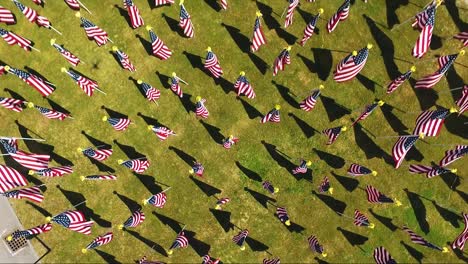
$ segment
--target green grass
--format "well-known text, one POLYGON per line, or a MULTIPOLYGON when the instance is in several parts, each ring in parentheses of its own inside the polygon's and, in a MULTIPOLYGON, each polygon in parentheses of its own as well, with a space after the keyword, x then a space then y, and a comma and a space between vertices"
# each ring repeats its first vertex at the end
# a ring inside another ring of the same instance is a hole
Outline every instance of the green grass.
MULTIPOLYGON (((360 109, 330 122, 322 98, 310 113, 289 106, 271 80, 288 88, 296 101, 300 101, 321 83, 327 87, 322 94, 349 109, 358 109, 378 98, 409 112, 418 112, 423 108, 407 82, 390 96, 385 95, 384 87, 392 77, 387 73, 382 54, 390 51, 378 45, 362 14, 366 14, 379 24, 378 29, 393 40, 395 62, 400 72, 407 71, 415 60, 410 53, 418 34, 408 24, 394 31, 387 30, 386 6, 381 1, 357 2, 352 6, 350 17, 331 34, 325 32, 325 19, 319 21, 320 34, 312 37, 303 48, 296 44, 292 48, 292 64, 273 78, 271 68, 263 76, 247 55, 241 51, 222 23, 238 28, 241 34, 250 39, 257 6, 254 1, 230 0, 228 12, 216 12, 204 1, 189 1, 185 4, 195 26, 195 39, 186 39, 171 31, 162 14, 178 21, 179 8, 175 6, 150 9, 146 0, 135 0, 147 25, 152 25, 156 33, 173 51, 173 56, 165 62, 148 55, 135 34, 149 39, 145 28, 132 30, 114 5, 122 1, 97 1, 84 1, 93 14, 81 13, 105 30, 120 48, 127 53, 138 70, 132 74, 122 70, 109 52, 112 46, 98 47, 87 39, 74 14, 62 1, 47 1, 45 8, 33 7, 51 20, 55 27, 63 32, 63 37, 29 23, 8 0, 1 4, 15 12, 19 24, 6 27, 35 41, 41 52, 26 53, 19 48, 0 44, 1 60, 16 68, 31 67, 57 85, 57 89, 49 98, 71 112, 75 119, 62 122, 45 119, 35 110, 25 110, 22 114, 0 109, 3 136, 21 136, 14 120, 27 127, 30 137, 44 136, 55 153, 74 162, 75 173, 59 179, 42 180, 47 185, 46 200, 39 206, 54 215, 68 209, 73 205, 56 187, 82 194, 95 214, 111 222, 115 237, 114 242, 100 248, 121 262, 131 262, 146 254, 149 258, 175 263, 187 262, 198 263, 201 259, 191 247, 175 251, 171 257, 164 257, 128 233, 116 229, 131 213, 126 206, 113 192, 118 192, 139 203, 151 194, 137 177, 117 164, 117 160, 127 158, 121 149, 114 144, 114 154, 103 163, 115 169, 119 180, 112 182, 81 182, 78 176, 97 174, 99 170, 75 149, 91 143, 81 134, 81 130, 109 144, 114 140, 132 147, 149 158, 151 166, 144 174, 172 188, 168 193, 168 202, 164 209, 143 208, 147 218, 142 225, 133 230, 167 250, 177 233, 154 216, 153 211, 187 225, 187 229, 196 232, 195 238, 211 246, 209 254, 228 263, 258 263, 270 254, 264 252, 242 251, 230 240, 239 230, 224 232, 208 208, 213 208, 217 199, 205 195, 188 177, 189 166, 167 147, 172 146, 183 150, 203 163, 206 169, 205 182, 223 191, 218 197, 231 197, 231 202, 224 208, 232 213, 231 220, 237 227, 250 229, 250 236, 269 246, 268 252, 281 258, 282 263, 313 262, 315 257, 321 257, 308 249, 306 238, 314 233, 328 253, 327 262, 372 262, 372 249, 383 245, 399 263, 416 261, 399 242, 411 243, 407 235, 399 230, 392 232, 367 212, 370 207, 377 214, 392 218, 396 226, 407 225, 433 243, 444 246, 458 235, 462 228, 455 228, 441 216, 430 201, 422 199, 430 229, 428 234, 422 233, 404 188, 434 200, 440 205, 458 214, 467 205, 457 193, 452 193, 440 176, 430 180, 421 175, 409 175, 406 166, 416 161, 406 162, 397 170, 371 153, 373 144, 368 138, 389 154, 396 139, 376 139, 363 132, 358 135, 359 147, 352 128, 346 132, 331 146, 325 146, 326 139, 318 133, 308 139, 287 112, 292 112, 316 130, 342 125, 350 125, 350 118, 359 116, 360 109), (234 82, 241 70, 245 71, 257 94, 254 100, 244 99, 264 114, 279 103, 283 107, 281 124, 259 124, 259 118, 250 119, 233 92, 227 93, 201 70, 192 67, 183 50, 204 58, 208 45, 218 55, 226 80, 234 82), (298 54, 312 61, 316 60, 310 48, 332 50, 332 70, 347 53, 364 47, 368 42, 375 45, 361 74, 376 83, 374 91, 367 89, 356 79, 343 84, 335 84, 330 73, 325 81, 308 69, 298 54), (193 113, 187 113, 175 95, 161 84, 156 71, 168 76, 174 71, 191 85, 182 87, 185 93, 206 98, 210 116, 206 122, 219 128, 224 137, 232 133, 240 138, 240 144, 228 151, 212 139, 193 113), (292 221, 307 229, 302 234, 290 233, 273 215, 275 206, 262 207, 243 187, 264 193, 260 183, 248 179, 236 165, 236 161, 282 189, 276 197, 277 204, 287 208, 292 221), (368 204, 363 190, 347 191, 330 172, 344 176, 350 162, 358 162, 378 171, 378 177, 358 177, 359 188, 371 184, 386 194, 402 201, 402 206, 368 204), (59 68, 70 66, 48 43, 52 37, 87 63, 78 66, 77 70, 98 81, 107 96, 97 93, 89 99, 59 68), (328 176, 335 190, 333 198, 347 203, 345 214, 352 215, 355 208, 363 211, 377 227, 373 230, 355 227, 350 219, 338 216, 312 193, 324 176, 328 176), (313 161, 313 183, 295 179, 268 154, 261 140, 275 145, 295 163, 302 157, 313 161), (102 105, 127 115, 135 122, 126 132, 118 133, 100 119, 105 115, 102 105), (161 143, 147 128, 138 112, 156 119, 179 134, 161 143), (139 93, 129 76, 146 81, 162 91, 159 107, 150 103, 139 93), (347 163, 341 168, 333 169, 313 152, 312 148, 342 157, 347 163), (348 243, 337 227, 368 237, 368 241, 359 248, 348 243)), ((92 235, 86 236, 55 226, 52 231, 39 237, 52 251, 41 260, 46 263, 59 262, 105 262, 95 251, 84 255, 80 252, 94 237, 111 230, 95 224, 92 235)), ((461 43, 448 38, 459 31, 445 5, 438 9, 434 34, 443 38, 443 46, 426 54, 414 75, 416 79, 434 71, 436 67, 435 55, 456 53, 461 43)), ((427 138, 427 143, 454 144, 466 142, 462 124, 466 118, 451 116, 438 138, 427 138)), ((268 43, 255 54, 270 66, 280 51, 287 43, 262 22, 268 43)), ((49 106, 38 93, 12 75, 1 76, 1 88, 9 88, 38 105, 49 106)), ((23 201, 11 201, 25 229, 44 223, 45 216, 23 201)), ((377 110, 361 124, 375 135, 396 135, 405 131, 394 131, 381 111, 377 110)), ((434 146, 417 141, 417 148, 424 157, 422 164, 438 161, 448 147, 434 146)), ((342 1, 308 3, 302 0, 301 10, 315 15, 319 7, 324 8, 323 18, 328 19, 342 1)), ((411 244, 424 255, 423 262, 463 262, 452 253, 444 254, 411 244)), ((414 15, 426 4, 426 0, 416 0, 395 10, 400 22, 414 15)), ((439 92, 437 104, 446 107, 454 106, 446 77, 433 89, 439 92)), ((467 80, 467 56, 458 59, 450 75, 467 80)), ((300 39, 306 23, 296 10, 293 24, 287 31, 300 39)), ((282 25, 285 21, 279 17, 285 6, 285 1, 262 1, 273 9, 273 18, 282 25)), ((411 132, 417 114, 400 112, 394 108, 393 112, 411 132)), ((21 142, 20 149, 44 153, 46 145, 21 142)), ((466 169, 466 163, 460 161, 454 164, 462 176, 466 169)), ((427 106, 430 91, 417 93, 427 106)), ((40 255, 46 251, 36 240, 31 240, 40 255)), ((458 10, 458 17, 462 18, 468 15, 466 7, 458 10)), ((466 182, 462 180, 458 189, 466 192, 466 182)), ((451 182, 453 176, 443 176, 451 182)), ((23 1, 32 7, 31 1, 23 1)))

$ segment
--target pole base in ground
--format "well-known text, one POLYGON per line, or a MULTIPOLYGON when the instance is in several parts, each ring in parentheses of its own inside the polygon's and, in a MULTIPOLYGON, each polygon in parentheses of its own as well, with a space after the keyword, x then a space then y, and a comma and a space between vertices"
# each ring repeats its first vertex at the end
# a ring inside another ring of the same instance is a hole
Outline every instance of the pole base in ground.
POLYGON ((242 245, 240 248, 241 251, 244 251, 245 249, 245 245, 242 245))

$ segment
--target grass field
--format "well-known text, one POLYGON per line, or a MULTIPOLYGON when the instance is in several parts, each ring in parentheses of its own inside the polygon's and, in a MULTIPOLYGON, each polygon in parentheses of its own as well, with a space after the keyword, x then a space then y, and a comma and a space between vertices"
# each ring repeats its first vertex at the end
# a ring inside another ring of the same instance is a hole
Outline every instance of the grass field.
MULTIPOLYGON (((419 33, 412 30, 409 23, 391 32, 388 28, 413 16, 426 4, 427 0, 355 2, 346 21, 340 23, 332 35, 326 32, 325 23, 343 1, 302 2, 292 25, 284 31, 281 13, 288 3, 280 1, 229 0, 229 10, 218 12, 215 0, 187 0, 185 4, 195 26, 194 39, 181 38, 177 25, 179 10, 177 5, 151 8, 147 0, 135 0, 147 25, 152 25, 156 33, 174 53, 166 62, 149 55, 140 39, 149 39, 145 28, 131 29, 120 0, 83 0, 93 15, 82 12, 84 16, 106 31, 118 47, 128 54, 137 69, 135 73, 124 72, 111 53, 112 43, 100 48, 87 39, 78 19, 63 1, 47 1, 44 9, 22 0, 50 20, 63 36, 30 23, 18 11, 12 2, 3 1, 2 5, 15 12, 18 24, 11 26, 1 26, 33 40, 40 53, 26 51, 0 43, 0 60, 16 68, 30 67, 57 85, 56 91, 47 99, 10 74, 1 77, 0 96, 11 97, 6 88, 40 106, 58 106, 71 112, 75 120, 56 121, 44 118, 35 110, 27 109, 20 114, 0 108, 0 117, 3 121, 1 136, 43 137, 47 142, 20 142, 20 148, 36 153, 53 154, 52 165, 73 163, 75 172, 62 178, 29 178, 31 183, 46 183, 45 201, 38 205, 19 200, 12 203, 24 227, 28 228, 44 223, 46 216, 57 214, 86 199, 86 205, 77 207, 96 223, 90 237, 55 226, 52 231, 38 237, 52 250, 41 260, 46 263, 133 262, 145 254, 151 259, 174 263, 199 263, 203 254, 209 253, 227 263, 258 263, 271 255, 280 257, 282 263, 338 262, 373 263, 372 252, 376 246, 384 246, 397 262, 462 263, 468 259, 451 251, 445 254, 412 243, 404 232, 396 228, 406 225, 436 245, 447 246, 462 230, 461 212, 466 210, 467 184, 461 176, 466 175, 466 161, 461 160, 450 166, 458 169, 458 175, 448 174, 431 179, 408 173, 408 164, 438 162, 449 147, 434 144, 467 144, 466 116, 450 115, 439 137, 418 141, 399 170, 393 168, 390 151, 397 138, 385 139, 373 137, 411 133, 417 113, 435 106, 452 107, 461 91, 450 93, 449 89, 461 86, 468 78, 468 58, 460 56, 454 66, 432 91, 415 91, 407 82, 390 96, 385 94, 385 85, 416 62, 417 70, 412 77, 418 79, 437 70, 436 56, 457 53, 462 44, 450 37, 467 28, 468 6, 462 1, 449 0, 437 10, 432 48, 419 63, 410 54, 419 33), (53 37, 85 62, 75 69, 97 81, 107 95, 97 93, 89 99, 59 68, 70 66, 48 42, 53 37), (374 44, 366 65, 357 79, 341 84, 334 83, 332 73, 338 62, 350 52, 361 49, 368 43, 374 44), (143 207, 147 219, 141 226, 124 233, 116 228, 132 214, 129 208, 170 185, 165 209, 143 207), (326 138, 318 131, 341 125, 350 125, 364 106, 375 99, 383 99, 387 104, 354 128, 343 133, 333 145, 325 146, 326 138), (173 71, 189 83, 189 87, 182 85, 185 105, 192 105, 198 95, 206 99, 210 117, 201 123, 168 88, 168 77, 173 71), (114 153, 103 165, 96 166, 75 149, 89 146, 98 141, 113 145, 114 153), (268 44, 253 55, 247 51, 257 9, 264 14, 262 22, 268 44), (362 188, 369 184, 401 201, 403 206, 369 204, 362 188), (127 116, 136 123, 124 132, 117 132, 100 119, 107 113, 102 106, 127 116), (224 71, 223 80, 215 82, 202 68, 208 45, 216 53, 224 71), (232 86, 241 71, 245 71, 257 94, 255 99, 237 99, 232 86), (152 166, 142 175, 137 175, 117 164, 117 160, 142 156, 149 157, 152 166), (326 10, 318 24, 319 32, 302 47, 297 44, 309 19, 321 7, 326 10), (271 67, 275 58, 288 43, 292 44, 291 65, 273 78, 271 67), (162 91, 158 106, 148 102, 137 89, 135 79, 142 79, 162 91), (184 224, 191 233, 190 247, 176 250, 170 258, 165 253, 184 224), (319 84, 326 86, 313 112, 304 112, 296 106, 319 84), (81 254, 81 250, 96 236, 114 230, 114 241, 95 252, 81 254), (296 179, 289 171, 302 158, 313 161, 313 179, 296 179), (345 215, 352 216, 355 208, 364 212, 376 226, 374 230, 352 225, 352 219, 338 215, 334 210, 344 210, 345 215), (275 208, 273 204, 286 207, 292 222, 304 228, 303 232, 291 232, 274 216, 275 208), (178 134, 161 143, 148 129, 146 121, 163 124, 178 134), (367 176, 355 178, 346 175, 347 168, 354 161, 380 172, 377 177, 367 176), (114 170, 119 180, 106 182, 81 182, 79 176, 98 174, 100 170, 114 170), (186 153, 205 165, 205 180, 191 180, 186 153), (260 117, 273 108, 276 103, 282 106, 281 124, 259 124, 260 117), (243 252, 230 240, 239 230, 248 228, 253 241, 243 252), (268 180, 281 189, 270 205, 262 206, 267 194, 261 187, 261 180, 268 180), (327 258, 311 252, 305 239, 312 234, 316 235, 328 254, 327 258), (313 194, 324 176, 328 176, 334 189, 333 196, 313 194), (217 139, 231 134, 240 138, 241 143, 226 151, 217 139), (230 197, 231 201, 225 208, 226 213, 212 213, 216 198, 230 197), (215 216, 222 218, 228 215, 235 228, 225 231, 215 216), (273 146, 287 156, 278 155, 273 146)), ((34 238, 33 243, 40 256, 47 250, 34 238)), ((5 164, 18 168, 14 161, 5 157, 5 164)))

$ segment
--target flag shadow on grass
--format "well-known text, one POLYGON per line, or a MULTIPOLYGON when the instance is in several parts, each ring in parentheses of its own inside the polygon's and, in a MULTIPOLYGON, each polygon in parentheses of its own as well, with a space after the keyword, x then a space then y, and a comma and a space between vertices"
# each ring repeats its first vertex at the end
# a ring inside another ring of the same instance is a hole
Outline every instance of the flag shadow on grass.
POLYGON ((352 192, 353 191, 358 187, 359 183, 359 181, 353 178, 349 177, 341 176, 332 171, 331 173, 335 178, 348 192, 352 192))
POLYGON ((464 192, 460 190, 455 190, 458 194, 464 201, 466 203, 468 203, 468 193, 464 192))
POLYGON ((314 56, 315 62, 315 67, 316 71, 312 71, 317 73, 318 77, 323 81, 327 80, 331 72, 332 67, 333 57, 331 52, 332 51, 328 49, 316 48, 312 48, 311 50, 314 56))
MULTIPOLYGON (((100 226, 105 228, 109 228, 113 225, 112 224, 111 222, 104 219, 98 214, 97 214, 84 203, 75 208, 80 211, 86 216, 88 217, 95 222, 100 226)), ((75 192, 63 189, 60 185, 56 185, 57 189, 60 190, 67 200, 73 205, 77 204, 86 200, 85 196, 80 193, 75 192)))
POLYGON ((196 159, 192 156, 189 154, 188 154, 182 150, 177 148, 173 146, 169 146, 168 149, 171 150, 181 159, 188 165, 191 167, 196 161, 196 159))
POLYGON ((450 223, 454 228, 459 228, 460 226, 459 221, 462 222, 463 220, 459 213, 455 212, 452 211, 439 205, 438 205, 436 201, 432 200, 432 203, 441 217, 446 221, 450 223))
POLYGON ((400 133, 404 132, 404 131, 408 130, 408 126, 407 128, 403 123, 392 111, 396 108, 391 105, 387 103, 386 103, 380 107, 383 114, 388 123, 395 132, 400 133))
POLYGON ((322 101, 322 103, 327 113, 330 122, 331 122, 340 118, 346 115, 347 115, 351 114, 351 110, 344 106, 336 102, 335 99, 326 96, 322 94, 320 97, 322 101))
POLYGON ((260 175, 254 171, 251 170, 245 167, 238 161, 235 162, 235 163, 237 166, 242 172, 244 174, 250 179, 254 181, 261 182, 262 182, 262 179, 260 175))
POLYGON ((140 112, 138 112, 137 115, 143 119, 147 125, 151 125, 156 127, 160 126, 169 127, 161 123, 156 119, 152 117, 147 116, 143 114, 140 112))
POLYGON ((345 202, 341 201, 336 199, 331 196, 320 194, 314 191, 311 192, 315 195, 332 210, 340 216, 343 214, 347 206, 345 202))
POLYGON ((274 203, 276 203, 276 199, 271 198, 263 194, 257 192, 253 190, 248 188, 249 187, 244 187, 244 190, 248 192, 253 198, 265 208, 267 208, 267 204, 271 202, 274 203))
POLYGON ((266 251, 270 248, 267 245, 249 236, 247 237, 246 237, 245 241, 249 246, 252 250, 252 251, 256 251, 258 252, 262 251, 266 251))
POLYGON ((452 18, 453 21, 456 25, 459 31, 466 31, 466 30, 468 27, 468 23, 461 19, 460 12, 464 12, 461 10, 465 10, 467 9, 463 9, 457 6, 455 1, 444 1, 444 4, 449 14, 452 18))
POLYGON ((144 185, 151 194, 155 194, 160 192, 163 190, 160 185, 156 184, 155 178, 153 176, 141 174, 134 172, 131 173, 136 176, 140 182, 144 185))
POLYGON ((341 232, 342 234, 350 244, 352 247, 357 246, 363 251, 364 251, 360 246, 364 244, 368 239, 368 237, 346 230, 340 227, 337 227, 337 230, 341 232))
POLYGON ((229 94, 229 92, 235 92, 233 86, 234 88, 234 84, 230 82, 222 77, 218 78, 215 78, 214 80, 215 84, 220 86, 223 90, 225 94, 229 94))
POLYGON ((313 148, 312 150, 319 156, 319 158, 327 163, 327 165, 335 169, 337 169, 342 168, 345 164, 345 160, 342 158, 338 156, 313 148))
POLYGON ((100 250, 96 249, 94 249, 95 252, 108 263, 113 263, 118 264, 123 263, 118 261, 117 261, 115 256, 100 250))
MULTIPOLYGON (((366 154, 366 159, 378 158, 382 158, 387 164, 394 165, 393 157, 388 154, 373 141, 364 130, 364 127, 359 123, 354 124, 354 134, 356 143, 361 150, 366 154)), ((351 121, 355 121, 352 118, 351 121)))
POLYGON ((253 106, 241 97, 237 97, 237 99, 241 102, 243 107, 247 114, 250 119, 254 119, 258 117, 262 117, 264 115, 260 112, 253 106))
POLYGON ((393 232, 397 230, 398 228, 398 226, 397 226, 392 223, 393 219, 391 218, 386 217, 375 213, 372 209, 368 209, 369 211, 372 215, 375 218, 386 227, 391 231, 393 232))
POLYGON ((115 194, 128 208, 131 213, 135 212, 137 210, 142 208, 142 206, 137 202, 122 194, 120 194, 116 191, 114 191, 113 194, 115 194))
POLYGON ((141 44, 147 53, 148 55, 153 56, 152 44, 142 36, 139 34, 135 34, 135 37, 138 38, 141 44))
POLYGON ((121 7, 116 4, 114 6, 118 11, 120 15, 120 16, 124 17, 128 24, 130 28, 131 26, 132 28, 132 24, 129 16, 127 10, 121 7))
POLYGON ((375 88, 376 86, 384 88, 383 87, 383 86, 365 76, 359 73, 356 77, 359 82, 367 89, 371 91, 373 93, 375 93, 375 88))
POLYGON ((137 80, 130 76, 130 77, 127 78, 132 81, 135 86, 143 97, 143 98, 147 99, 146 96, 146 94, 138 83, 137 80))
POLYGON ((299 109, 299 104, 294 97, 297 97, 290 89, 280 84, 276 83, 273 79, 272 84, 275 85, 278 91, 282 97, 288 104, 294 108, 299 109))
POLYGON ((416 84, 416 80, 412 78, 408 80, 419 102, 420 106, 421 109, 424 110, 428 109, 435 105, 439 97, 437 93, 437 92, 432 89, 418 89, 414 88, 415 84, 416 84))
POLYGON ((185 229, 187 230, 184 230, 184 233, 189 241, 189 244, 196 253, 201 257, 207 254, 209 251, 211 247, 210 245, 202 241, 195 238, 196 234, 196 232, 189 230, 185 229))
MULTIPOLYGON (((468 263, 468 258, 464 252, 457 248, 456 249, 452 249, 452 250, 457 257, 458 258, 466 263, 468 263)), ((452 245, 452 243, 448 242, 447 245, 447 247, 448 245, 450 249, 452 245)))
POLYGON ((210 211, 216 219, 222 228, 223 228, 224 232, 228 232, 230 230, 234 230, 234 225, 231 221, 231 212, 220 210, 218 210, 210 208, 210 211))
MULTIPOLYGON (((288 226, 282 223, 283 226, 286 227, 287 230, 292 233, 297 233, 302 234, 302 233, 305 229, 304 227, 292 221, 290 221, 290 225, 288 226)), ((272 215, 276 218, 278 218, 278 216, 275 211, 275 213, 272 215)))
POLYGON ((396 13, 396 10, 402 5, 408 5, 409 1, 407 0, 401 0, 397 1, 391 0, 385 0, 386 4, 386 11, 387 25, 388 29, 394 28, 393 27, 393 26, 400 23, 400 22, 396 13))
POLYGON ((10 94, 12 98, 17 99, 24 101, 29 101, 27 100, 19 94, 12 90, 8 88, 4 88, 4 91, 9 93, 10 94))
POLYGON ((189 176, 190 179, 198 186, 200 190, 204 192, 208 197, 216 195, 221 193, 221 190, 204 182, 197 179, 192 176, 189 176))
POLYGON ((46 98, 47 101, 53 110, 55 110, 65 114, 71 114, 71 112, 66 109, 59 104, 48 98, 46 98))
POLYGON ((183 33, 183 31, 179 25, 179 21, 176 20, 168 16, 164 13, 162 13, 162 16, 165 20, 169 27, 170 27, 171 31, 177 32, 178 35, 182 37, 187 38, 183 33))
MULTIPOLYGON (((274 29, 279 37, 286 41, 289 45, 293 45, 296 42, 297 38, 293 35, 289 33, 281 27, 281 24, 272 16, 273 12, 272 8, 269 6, 262 3, 258 1, 256 1, 257 6, 258 8, 261 12, 263 16, 263 21, 264 19, 265 23, 270 30, 274 29)), ((276 15, 280 16, 280 13, 276 15)))
MULTIPOLYGON (((440 175, 440 177, 449 188, 453 191, 461 184, 460 179, 456 174, 450 173, 444 173, 440 175)), ((434 163, 433 165, 435 165, 434 163)))
POLYGON ((311 170, 308 170, 308 173, 304 174, 294 174, 293 175, 292 170, 296 168, 297 166, 291 162, 288 158, 289 158, 286 154, 277 149, 277 147, 262 140, 261 142, 264 146, 268 153, 270 154, 271 158, 277 162, 277 164, 287 170, 295 179, 299 181, 299 180, 303 179, 311 181, 312 179, 311 170))
MULTIPOLYGON (((58 163, 63 166, 65 165, 69 165, 74 166, 73 162, 58 154, 54 152, 54 146, 35 141, 26 140, 24 142, 29 150, 34 153, 38 153, 36 154, 42 153, 49 154, 52 160, 54 160, 58 163)), ((16 120, 15 121, 15 122, 22 137, 29 138, 34 138, 34 136, 31 136, 30 133, 38 135, 21 124, 16 120)))
POLYGON ((161 223, 170 227, 175 233, 179 233, 182 229, 181 225, 183 225, 184 224, 180 222, 171 218, 153 211, 152 213, 156 216, 161 223))
POLYGON ((3 157, 5 165, 8 167, 10 167, 16 170, 27 179, 27 181, 32 183, 36 185, 40 185, 44 183, 40 180, 28 174, 29 171, 30 170, 22 166, 18 163, 10 156, 5 156, 3 157))
POLYGON ((465 115, 467 114, 458 116, 458 114, 454 113, 456 114, 449 115, 445 120, 445 126, 448 131, 452 134, 456 135, 464 139, 468 139, 468 129, 467 131, 466 127, 468 124, 468 119, 465 115))
POLYGON ((407 251, 418 263, 422 263, 422 258, 423 260, 424 256, 422 253, 411 246, 402 241, 400 241, 400 245, 401 243, 407 251))
POLYGON ((116 144, 129 159, 133 159, 145 157, 147 156, 143 154, 138 152, 134 147, 120 143, 116 140, 113 140, 113 143, 116 144))
POLYGON ((329 262, 319 259, 321 258, 315 257, 314 258, 317 262, 317 264, 329 264, 329 262))
POLYGON ((215 0, 204 0, 206 4, 210 6, 213 10, 217 12, 221 11, 221 8, 219 4, 215 2, 217 1, 215 0))
POLYGON ((118 112, 103 105, 102 104, 101 109, 104 109, 110 117, 115 118, 123 118, 128 119, 128 115, 118 112))
POLYGON ((421 230, 422 231, 427 235, 429 233, 430 229, 429 223, 428 223, 426 219, 427 217, 427 211, 425 206, 420 196, 416 193, 410 191, 406 188, 402 190, 404 190, 407 196, 412 208, 413 208, 414 214, 421 230))
MULTIPOLYGON (((464 86, 464 81, 461 77, 457 72, 455 67, 453 65, 446 73, 446 78, 450 88, 460 87, 464 86)), ((461 97, 463 90, 452 90, 451 92, 450 90, 453 100, 455 101, 459 99, 461 97)))
POLYGON ((98 146, 102 148, 112 148, 112 145, 97 139, 88 134, 84 131, 82 129, 81 134, 82 134, 86 137, 88 141, 90 141, 93 146, 94 144, 94 147, 98 147, 98 146))
MULTIPOLYGON (((155 242, 149 239, 144 237, 137 232, 132 230, 126 229, 125 228, 125 232, 126 232, 141 242, 146 245, 153 250, 162 255, 166 257, 168 256, 165 249, 162 246, 155 242)), ((114 263, 112 262, 107 262, 110 263, 114 263)))
MULTIPOLYGON (((30 73, 31 73, 39 77, 43 80, 47 82, 53 83, 50 81, 45 77, 35 70, 31 68, 28 66, 24 66, 24 69, 30 73)), ((55 85, 54 88, 56 88, 55 85)))
POLYGON ((158 71, 155 72, 159 79, 162 86, 167 89, 170 89, 171 85, 170 84, 170 78, 172 78, 168 76, 163 74, 158 71))
POLYGON ((199 121, 207 131, 213 140, 214 141, 218 144, 222 144, 222 143, 225 138, 220 132, 220 130, 218 127, 211 125, 207 123, 202 120, 199 120, 199 121))
MULTIPOLYGON (((312 14, 304 10, 298 6, 297 9, 298 12, 306 24, 308 24, 311 20, 313 16, 312 14)), ((314 29, 314 33, 315 35, 315 31, 314 29)))
POLYGON ((201 70, 201 71, 211 78, 213 78, 213 76, 207 71, 205 71, 204 66, 202 62, 202 57, 188 52, 184 50, 183 53, 186 56, 190 63, 192 67, 192 68, 201 70))
POLYGON ((36 204, 29 201, 26 201, 26 204, 30 205, 32 207, 45 217, 51 216, 52 214, 50 212, 43 208, 37 205, 36 204))
POLYGON ((289 112, 287 116, 292 117, 299 127, 303 133, 305 137, 309 138, 313 137, 316 133, 320 133, 321 132, 317 130, 311 126, 303 120, 298 117, 298 116, 291 112, 289 112))

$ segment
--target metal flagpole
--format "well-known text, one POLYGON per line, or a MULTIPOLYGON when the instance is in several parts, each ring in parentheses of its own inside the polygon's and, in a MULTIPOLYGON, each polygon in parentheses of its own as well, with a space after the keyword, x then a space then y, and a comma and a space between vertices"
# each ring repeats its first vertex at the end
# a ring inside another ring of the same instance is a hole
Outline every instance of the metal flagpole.
POLYGON ((28 138, 24 138, 10 137, 0 137, 0 139, 9 139, 24 140, 39 141, 47 141, 44 139, 28 138))
POLYGON ((90 14, 93 14, 91 12, 81 1, 77 0, 77 1, 79 4, 80 5, 90 14))

